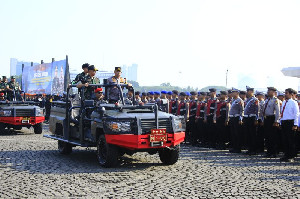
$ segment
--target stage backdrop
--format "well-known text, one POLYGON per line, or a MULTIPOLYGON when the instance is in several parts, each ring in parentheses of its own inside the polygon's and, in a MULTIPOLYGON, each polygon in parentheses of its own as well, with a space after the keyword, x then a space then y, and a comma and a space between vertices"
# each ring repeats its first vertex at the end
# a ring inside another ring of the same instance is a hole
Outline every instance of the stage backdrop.
POLYGON ((26 93, 33 94, 43 94, 58 95, 62 95, 66 88, 69 81, 69 74, 68 59, 59 61, 55 61, 51 63, 46 63, 38 65, 32 66, 25 66, 22 73, 22 88, 26 93))

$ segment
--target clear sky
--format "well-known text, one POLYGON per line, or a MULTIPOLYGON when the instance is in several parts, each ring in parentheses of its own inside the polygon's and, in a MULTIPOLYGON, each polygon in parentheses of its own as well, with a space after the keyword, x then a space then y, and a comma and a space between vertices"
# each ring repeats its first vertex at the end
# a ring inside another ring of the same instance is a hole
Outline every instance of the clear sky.
POLYGON ((279 71, 284 67, 300 66, 300 0, 164 0, 33 0, 0 0, 0 60, 1 74, 9 76, 9 65, 11 56, 20 60, 38 62, 42 60, 50 63, 52 56, 57 60, 64 59, 65 55, 69 55, 70 68, 80 68, 83 63, 87 62, 95 65, 101 69, 112 70, 114 66, 135 63, 139 64, 138 79, 141 85, 158 85, 164 82, 169 82, 173 85, 192 86, 201 88, 210 85, 225 85, 226 70, 229 69, 228 76, 228 87, 232 86, 242 88, 247 85, 262 88, 269 86, 275 86, 281 89, 288 87, 298 88, 298 79, 285 77, 279 71))

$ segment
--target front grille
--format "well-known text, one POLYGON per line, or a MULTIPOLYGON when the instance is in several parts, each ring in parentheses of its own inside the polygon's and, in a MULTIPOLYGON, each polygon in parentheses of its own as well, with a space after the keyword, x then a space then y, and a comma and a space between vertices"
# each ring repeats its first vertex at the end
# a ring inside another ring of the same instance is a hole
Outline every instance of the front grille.
POLYGON ((18 109, 14 110, 16 111, 16 117, 29 116, 34 116, 35 115, 34 110, 35 109, 18 109))
MULTIPOLYGON (((146 134, 151 133, 151 129, 156 129, 156 126, 155 119, 141 119, 141 124, 142 134, 146 134)), ((172 124, 170 119, 159 119, 159 129, 166 129, 168 133, 172 133, 173 131, 172 124)))

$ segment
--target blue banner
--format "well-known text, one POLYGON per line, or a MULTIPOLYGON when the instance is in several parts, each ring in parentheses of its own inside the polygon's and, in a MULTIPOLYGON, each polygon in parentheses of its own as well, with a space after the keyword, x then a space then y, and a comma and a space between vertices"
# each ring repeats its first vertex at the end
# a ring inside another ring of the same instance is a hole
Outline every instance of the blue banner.
POLYGON ((34 94, 43 94, 58 95, 62 95, 64 91, 65 85, 66 61, 67 60, 60 60, 62 61, 57 61, 50 63, 46 63, 38 65, 32 66, 25 66, 23 70, 22 77, 22 87, 25 92, 25 93, 34 94))

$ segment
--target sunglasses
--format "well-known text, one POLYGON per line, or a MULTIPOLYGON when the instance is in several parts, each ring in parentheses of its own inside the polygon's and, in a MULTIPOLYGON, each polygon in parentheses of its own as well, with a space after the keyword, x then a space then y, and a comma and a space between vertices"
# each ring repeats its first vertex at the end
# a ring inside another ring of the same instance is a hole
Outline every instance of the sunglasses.
POLYGON ((97 92, 99 94, 103 94, 103 92, 99 92, 101 91, 97 92))

